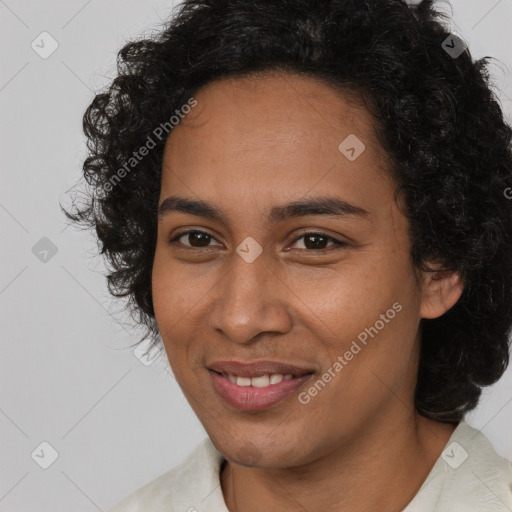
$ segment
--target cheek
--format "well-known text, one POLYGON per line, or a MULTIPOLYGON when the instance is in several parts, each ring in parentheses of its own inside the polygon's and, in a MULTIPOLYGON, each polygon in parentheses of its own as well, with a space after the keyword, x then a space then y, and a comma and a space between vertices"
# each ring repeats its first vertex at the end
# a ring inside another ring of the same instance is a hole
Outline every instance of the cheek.
POLYGON ((310 397, 309 411, 320 423, 324 422, 328 430, 334 431, 341 421, 349 428, 357 429, 362 418, 372 415, 386 404, 396 401, 396 396, 403 396, 403 400, 408 399, 409 390, 413 389, 417 371, 416 366, 417 345, 416 341, 417 325, 414 308, 395 300, 382 310, 369 304, 364 311, 359 311, 357 317, 339 317, 333 329, 340 333, 336 340, 327 344, 327 357, 323 358, 322 377, 326 375, 329 382, 325 386, 313 383, 306 391, 310 397), (380 318, 381 310, 385 319, 380 318))
POLYGON ((186 315, 186 296, 188 287, 184 286, 180 279, 180 275, 175 271, 175 267, 161 257, 157 250, 153 266, 152 275, 152 296, 156 322, 158 326, 164 345, 168 355, 178 349, 178 341, 183 338, 180 332, 181 324, 183 319, 186 315))
POLYGON ((183 374, 183 369, 194 363, 193 358, 195 344, 194 341, 198 331, 198 322, 202 316, 201 312, 202 302, 210 287, 206 280, 191 276, 181 267, 167 260, 157 250, 152 271, 152 294, 155 317, 170 364, 176 376, 183 374))
POLYGON ((157 249, 152 271, 152 299, 157 323, 161 331, 163 326, 169 321, 170 313, 173 309, 173 298, 176 294, 172 290, 176 288, 172 284, 172 273, 163 264, 161 260, 158 256, 158 251, 157 249))
POLYGON ((184 316, 186 311, 193 305, 193 299, 197 294, 197 286, 191 286, 191 282, 183 268, 165 254, 165 249, 157 245, 152 272, 152 296, 156 319, 158 324, 163 324, 176 323, 184 316))
POLYGON ((359 326, 364 326, 378 314, 380 310, 389 308, 396 299, 396 293, 388 281, 386 271, 367 261, 363 264, 346 264, 331 272, 318 273, 305 289, 298 291, 303 300, 317 316, 319 320, 323 320, 326 326, 332 326, 333 331, 342 333, 350 331, 359 326))
MULTIPOLYGON (((375 359, 377 367, 379 361, 391 364, 399 364, 392 352, 397 351, 409 352, 418 331, 420 296, 415 284, 413 272, 404 264, 394 265, 384 260, 370 264, 347 266, 340 272, 329 275, 316 283, 313 294, 308 297, 307 303, 314 314, 310 315, 311 329, 322 337, 330 359, 334 361, 339 356, 351 350, 355 341, 361 348, 361 352, 354 356, 352 360, 375 359), (376 347, 371 350, 366 349, 372 344, 376 347)), ((352 351, 358 351, 357 345, 352 351)))

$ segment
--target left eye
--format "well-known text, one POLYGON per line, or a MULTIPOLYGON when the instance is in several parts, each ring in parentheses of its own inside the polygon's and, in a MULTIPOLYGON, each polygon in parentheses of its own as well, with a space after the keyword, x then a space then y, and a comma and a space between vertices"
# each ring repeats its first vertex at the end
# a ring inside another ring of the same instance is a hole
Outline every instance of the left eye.
MULTIPOLYGON (((310 232, 302 234, 292 242, 295 243, 304 238, 304 248, 312 250, 316 252, 321 252, 327 250, 324 246, 325 242, 332 242, 333 245, 338 247, 346 246, 347 244, 321 233, 310 232)), ((180 233, 169 241, 169 244, 173 244, 180 241, 179 240, 187 235, 189 244, 194 241, 199 242, 199 245, 193 245, 181 244, 190 249, 199 248, 208 248, 210 240, 216 240, 213 236, 205 232, 198 230, 190 230, 180 233), (197 235, 194 237, 191 235, 197 235)))
POLYGON ((301 239, 304 239, 304 244, 307 249, 315 249, 321 251, 326 249, 323 246, 325 241, 332 241, 334 246, 343 246, 348 245, 322 233, 317 233, 311 232, 309 233, 305 233, 296 239, 295 239, 294 243, 301 239), (319 247, 320 244, 323 247, 319 247))

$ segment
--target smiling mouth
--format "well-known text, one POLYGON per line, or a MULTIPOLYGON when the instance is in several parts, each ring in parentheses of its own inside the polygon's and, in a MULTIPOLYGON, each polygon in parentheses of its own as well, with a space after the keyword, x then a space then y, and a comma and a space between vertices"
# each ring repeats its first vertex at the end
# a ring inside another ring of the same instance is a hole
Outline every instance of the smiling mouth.
POLYGON ((298 379, 302 377, 311 375, 315 372, 302 373, 297 375, 278 373, 268 373, 253 377, 247 376, 240 376, 224 372, 219 372, 214 370, 210 370, 228 380, 232 383, 240 387, 245 387, 264 388, 277 385, 284 381, 298 379))
POLYGON ((206 368, 226 376, 232 375, 237 378, 250 378, 250 379, 267 376, 270 378, 273 375, 282 375, 284 377, 291 374, 292 377, 299 377, 314 372, 314 368, 295 365, 283 362, 268 360, 252 361, 224 360, 222 361, 215 361, 208 364, 206 368))
MULTIPOLYGON (((227 374, 209 369, 212 386, 216 393, 230 409, 240 412, 255 412, 265 410, 277 405, 286 403, 286 400, 299 391, 311 379, 315 372, 310 372, 295 376, 291 374, 265 374, 254 377, 238 376, 231 374, 227 374)), ((293 406, 293 402, 288 402, 288 406, 293 406)))

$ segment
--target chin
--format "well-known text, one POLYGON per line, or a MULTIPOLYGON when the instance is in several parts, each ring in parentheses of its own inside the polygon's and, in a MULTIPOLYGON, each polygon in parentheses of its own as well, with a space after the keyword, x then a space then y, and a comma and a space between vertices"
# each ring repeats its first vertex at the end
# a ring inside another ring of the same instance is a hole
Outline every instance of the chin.
POLYGON ((267 438, 263 437, 261 443, 241 440, 234 447, 232 438, 228 446, 223 443, 215 443, 216 447, 228 461, 244 467, 267 468, 282 468, 291 467, 300 462, 296 460, 297 454, 297 445, 285 446, 281 443, 276 443, 267 438))

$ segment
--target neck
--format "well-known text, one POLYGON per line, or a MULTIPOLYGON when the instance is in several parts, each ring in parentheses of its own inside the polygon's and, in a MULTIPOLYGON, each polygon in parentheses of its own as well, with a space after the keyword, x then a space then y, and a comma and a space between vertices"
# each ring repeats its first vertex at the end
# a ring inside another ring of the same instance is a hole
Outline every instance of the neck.
POLYGON ((361 430, 356 439, 352 438, 349 443, 338 447, 326 455, 299 467, 285 468, 256 468, 242 466, 225 461, 221 469, 221 486, 227 507, 230 512, 254 512, 267 509, 277 512, 308 510, 342 509, 363 512, 378 510, 382 512, 391 512, 404 509, 417 493, 438 459, 456 427, 454 424, 445 424, 415 415, 386 423, 388 428, 378 427, 361 430))

